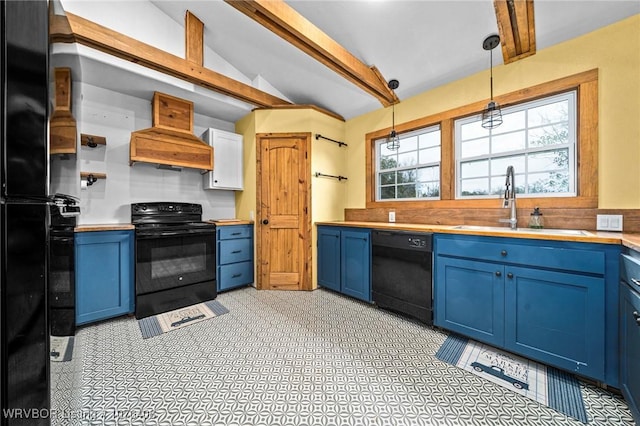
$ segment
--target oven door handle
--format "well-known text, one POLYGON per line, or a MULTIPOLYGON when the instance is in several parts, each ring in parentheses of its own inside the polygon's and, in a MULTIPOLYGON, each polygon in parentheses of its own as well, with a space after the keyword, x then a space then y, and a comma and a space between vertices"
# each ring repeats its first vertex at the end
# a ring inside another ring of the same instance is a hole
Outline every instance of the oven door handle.
POLYGON ((177 236, 204 235, 208 234, 214 236, 215 234, 215 230, 195 230, 187 231, 181 230, 183 231, 174 231, 152 232, 139 232, 136 234, 136 238, 145 238, 143 239, 159 238, 177 236))

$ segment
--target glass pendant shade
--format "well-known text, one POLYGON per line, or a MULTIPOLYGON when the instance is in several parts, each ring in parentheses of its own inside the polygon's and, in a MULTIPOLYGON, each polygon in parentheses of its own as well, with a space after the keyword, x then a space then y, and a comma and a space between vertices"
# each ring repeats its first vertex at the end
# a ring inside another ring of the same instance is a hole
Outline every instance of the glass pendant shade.
POLYGON ((501 125, 503 121, 501 111, 499 106, 495 101, 490 101, 485 109, 482 114, 482 120, 481 127, 488 129, 492 129, 501 125))
POLYGON ((400 141, 398 136, 395 130, 393 129, 390 133, 387 139, 386 145, 386 149, 394 151, 399 149, 400 145, 400 141))

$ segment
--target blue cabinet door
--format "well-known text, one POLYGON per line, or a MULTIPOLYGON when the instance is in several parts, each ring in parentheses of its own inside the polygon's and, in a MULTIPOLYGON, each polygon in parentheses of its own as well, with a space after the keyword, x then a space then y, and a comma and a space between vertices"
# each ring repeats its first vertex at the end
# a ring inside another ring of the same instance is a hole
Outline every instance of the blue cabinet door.
POLYGON ((640 424, 640 307, 640 295, 632 291, 627 284, 621 282, 620 289, 620 381, 621 389, 624 396, 634 417, 636 424, 640 424))
POLYGON ((134 245, 133 231, 103 231, 99 232, 86 232, 76 234, 75 241, 76 271, 76 323, 79 325, 101 320, 133 312, 134 296, 133 275, 133 265, 134 245))
POLYGON ((371 282, 370 275, 371 261, 370 230, 343 230, 341 237, 341 276, 342 292, 347 295, 369 302, 371 301, 371 282))
POLYGON ((339 229, 324 227, 318 227, 317 234, 317 277, 318 285, 336 291, 341 291, 340 242, 341 233, 339 229))
POLYGON ((505 348, 531 358, 583 375, 605 381, 605 317, 604 306, 605 283, 603 278, 544 270, 507 266, 505 272, 505 348))
POLYGON ((496 346, 502 346, 504 342, 504 292, 503 265, 461 259, 436 256, 434 288, 435 312, 435 325, 496 346))

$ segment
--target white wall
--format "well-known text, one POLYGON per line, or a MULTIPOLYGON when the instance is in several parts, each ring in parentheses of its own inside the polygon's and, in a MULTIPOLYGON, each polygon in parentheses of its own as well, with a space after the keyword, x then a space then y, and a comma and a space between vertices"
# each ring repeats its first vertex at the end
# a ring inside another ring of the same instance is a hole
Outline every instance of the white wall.
MULTIPOLYGON (((152 113, 151 99, 141 99, 82 83, 73 85, 74 101, 74 113, 78 127, 78 155, 66 160, 54 155, 51 160, 51 190, 81 197, 79 224, 130 223, 130 204, 138 202, 169 201, 198 203, 203 205, 203 219, 235 218, 235 195, 233 191, 213 190, 204 190, 200 170, 183 168, 181 172, 158 169, 155 165, 142 163, 129 166, 129 148, 131 132, 151 127, 152 113), (107 173, 107 178, 81 190, 79 172, 107 173), (80 145, 80 133, 107 137, 107 145, 90 148, 80 145)), ((194 115, 194 133, 200 136, 208 126, 234 132, 234 124, 209 117, 194 115)))

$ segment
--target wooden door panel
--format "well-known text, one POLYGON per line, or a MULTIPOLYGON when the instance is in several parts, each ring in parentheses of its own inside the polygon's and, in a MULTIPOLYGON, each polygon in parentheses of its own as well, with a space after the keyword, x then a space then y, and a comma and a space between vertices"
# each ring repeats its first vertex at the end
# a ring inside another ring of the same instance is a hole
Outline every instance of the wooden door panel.
POLYGON ((310 289, 311 281, 308 265, 310 256, 310 219, 308 214, 310 202, 308 145, 310 140, 310 134, 267 134, 258 136, 258 208, 259 232, 258 254, 260 258, 258 263, 260 282, 256 283, 259 289, 310 289))

